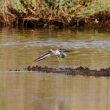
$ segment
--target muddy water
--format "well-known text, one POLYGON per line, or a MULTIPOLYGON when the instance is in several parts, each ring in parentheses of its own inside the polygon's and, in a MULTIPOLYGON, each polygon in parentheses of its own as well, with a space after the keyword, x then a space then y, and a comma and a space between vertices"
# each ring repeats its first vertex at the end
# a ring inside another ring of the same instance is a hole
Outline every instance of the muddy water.
POLYGON ((64 75, 52 74, 51 75, 47 74, 40 74, 37 72, 28 72, 24 71, 18 72, 11 72, 7 70, 14 69, 14 70, 18 68, 22 69, 30 65, 35 65, 37 64, 43 66, 45 65, 53 67, 69 67, 86 66, 92 69, 98 69, 103 68, 110 67, 110 33, 100 33, 96 31, 90 30, 92 31, 85 31, 79 32, 81 31, 61 30, 56 31, 54 30, 21 30, 5 28, 6 29, 0 29, 0 109, 3 110, 48 110, 52 109, 53 110, 74 110, 72 109, 79 110, 98 110, 96 109, 105 110, 109 110, 110 108, 109 104, 110 100, 110 80, 105 77, 96 78, 94 77, 88 77, 78 76, 73 77, 64 75), (48 58, 42 62, 37 63, 33 63, 33 60, 51 48, 66 48, 72 50, 65 59, 59 62, 56 58, 51 58, 53 57, 48 58))

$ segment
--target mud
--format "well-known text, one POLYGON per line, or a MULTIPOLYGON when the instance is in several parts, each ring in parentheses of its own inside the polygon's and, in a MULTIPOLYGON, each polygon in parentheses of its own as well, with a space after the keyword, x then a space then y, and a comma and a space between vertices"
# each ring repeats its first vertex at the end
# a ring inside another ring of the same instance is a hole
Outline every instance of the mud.
MULTIPOLYGON (((82 67, 72 68, 53 68, 45 66, 44 67, 40 66, 36 66, 38 65, 34 66, 29 66, 24 69, 27 71, 37 71, 35 72, 39 71, 38 72, 46 73, 50 74, 48 73, 62 74, 75 76, 76 75, 89 76, 93 76, 97 77, 102 76, 109 77, 110 75, 110 68, 103 69, 103 68, 99 70, 92 70, 86 67, 82 67)), ((17 71, 21 71, 19 70, 14 70, 17 71)))

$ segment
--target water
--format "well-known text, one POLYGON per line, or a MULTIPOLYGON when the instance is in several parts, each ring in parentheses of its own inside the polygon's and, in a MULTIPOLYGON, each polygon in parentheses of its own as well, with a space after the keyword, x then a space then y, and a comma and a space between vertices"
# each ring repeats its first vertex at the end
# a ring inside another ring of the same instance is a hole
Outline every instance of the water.
POLYGON ((28 73, 15 73, 17 72, 12 73, 8 73, 4 72, 6 73, 0 73, 0 109, 3 110, 52 110, 83 110, 98 110, 96 109, 105 110, 109 110, 110 108, 110 103, 109 105, 110 99, 110 80, 106 78, 102 77, 98 78, 92 77, 88 77, 78 76, 74 77, 62 75, 54 74, 48 75, 50 74, 32 73, 34 72, 28 73))
POLYGON ((92 69, 97 69, 110 67, 110 33, 100 33, 96 31, 92 30, 88 31, 83 31, 61 30, 33 29, 21 30, 6 28, 2 28, 4 29, 0 29, 0 109, 3 110, 61 110, 74 110, 72 109, 79 110, 98 110, 96 109, 105 110, 109 110, 110 108, 109 101, 110 103, 110 82, 109 78, 103 77, 96 78, 94 77, 75 76, 75 77, 57 74, 46 74, 35 72, 28 72, 24 71, 18 72, 10 72, 9 70, 21 69, 22 70, 29 65, 39 65, 44 66, 46 65, 52 67, 71 67, 84 66, 88 67, 92 69), (33 60, 43 54, 51 48, 63 48, 70 49, 71 51, 64 60, 59 63, 57 59, 52 57, 48 58, 41 62, 37 63, 33 63, 33 60))
POLYGON ((0 32, 0 70, 6 70, 26 67, 28 65, 34 65, 38 64, 38 63, 33 64, 33 60, 34 60, 46 52, 51 48, 63 48, 70 49, 71 51, 64 60, 60 63, 59 64, 57 59, 52 57, 48 58, 42 62, 40 62, 39 61, 39 65, 46 65, 54 67, 71 67, 84 66, 94 69, 106 68, 110 67, 110 34, 108 33, 99 33, 96 31, 90 30, 92 31, 85 31, 79 32, 81 31, 63 30, 45 30, 47 29, 41 30, 36 29, 34 30, 23 30, 11 29, 3 28, 0 32))

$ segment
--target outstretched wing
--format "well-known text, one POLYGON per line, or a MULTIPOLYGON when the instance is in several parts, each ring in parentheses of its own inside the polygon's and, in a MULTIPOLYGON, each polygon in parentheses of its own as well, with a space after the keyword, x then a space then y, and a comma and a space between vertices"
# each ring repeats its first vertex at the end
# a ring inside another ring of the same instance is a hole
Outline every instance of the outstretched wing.
POLYGON ((34 63, 36 61, 40 61, 50 56, 51 56, 51 52, 50 51, 45 54, 41 56, 34 60, 34 63))

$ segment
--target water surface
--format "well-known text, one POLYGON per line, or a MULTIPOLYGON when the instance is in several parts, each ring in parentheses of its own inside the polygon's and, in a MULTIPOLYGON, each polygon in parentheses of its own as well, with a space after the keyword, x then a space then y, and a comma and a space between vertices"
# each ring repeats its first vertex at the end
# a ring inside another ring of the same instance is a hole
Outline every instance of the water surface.
POLYGON ((94 30, 86 31, 62 30, 33 29, 27 29, 23 30, 8 28, 4 28, 0 30, 0 109, 3 110, 75 110, 109 110, 110 108, 109 101, 110 103, 110 79, 105 77, 98 77, 100 78, 93 77, 75 76, 75 77, 57 74, 47 74, 36 72, 27 72, 22 69, 30 65, 36 65, 55 67, 71 67, 84 66, 88 67, 92 69, 97 69, 110 67, 110 33, 100 33, 94 30), (64 60, 59 62, 55 57, 51 57, 41 62, 37 63, 33 63, 33 60, 43 54, 51 48, 63 48, 70 49, 71 51, 64 60), (17 72, 8 70, 13 70, 17 69, 21 69, 23 71, 17 72))
POLYGON ((38 62, 40 63, 38 64, 42 66, 45 65, 53 67, 71 67, 84 66, 94 69, 106 68, 110 67, 110 34, 108 33, 100 33, 96 31, 91 30, 89 31, 83 31, 63 30, 59 30, 35 29, 20 30, 3 28, 0 32, 0 70, 7 70, 19 67, 20 68, 22 68, 28 65, 35 65, 39 63, 37 63, 33 64, 33 60, 37 58, 46 52, 51 48, 63 48, 70 49, 71 51, 64 60, 59 63, 57 59, 53 57, 48 58, 42 62, 38 62))
POLYGON ((110 80, 104 77, 97 78, 93 77, 88 77, 79 76, 75 77, 67 76, 63 75, 53 74, 33 73, 34 72, 26 73, 15 73, 17 72, 12 73, 8 73, 4 72, 6 73, 0 73, 0 109, 3 110, 52 110, 74 110, 72 109, 81 110, 98 110, 96 109, 105 110, 109 110, 110 108, 110 103, 109 105, 110 99, 110 80))

